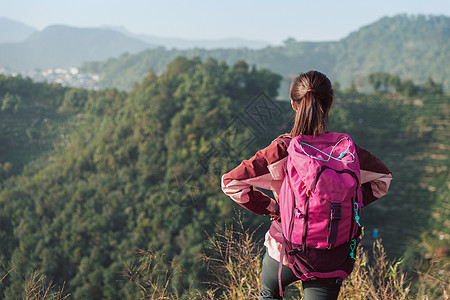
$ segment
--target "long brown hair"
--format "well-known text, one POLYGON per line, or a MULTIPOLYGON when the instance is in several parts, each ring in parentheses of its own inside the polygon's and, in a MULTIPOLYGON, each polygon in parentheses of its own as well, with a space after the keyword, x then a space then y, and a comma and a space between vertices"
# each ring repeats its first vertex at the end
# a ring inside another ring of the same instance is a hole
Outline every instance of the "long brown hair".
POLYGON ((317 135, 326 132, 328 129, 328 115, 333 99, 334 93, 330 81, 327 76, 320 72, 311 70, 305 73, 302 73, 294 79, 291 85, 289 94, 294 106, 296 110, 295 123, 290 134, 293 137, 303 134, 310 135, 317 135))

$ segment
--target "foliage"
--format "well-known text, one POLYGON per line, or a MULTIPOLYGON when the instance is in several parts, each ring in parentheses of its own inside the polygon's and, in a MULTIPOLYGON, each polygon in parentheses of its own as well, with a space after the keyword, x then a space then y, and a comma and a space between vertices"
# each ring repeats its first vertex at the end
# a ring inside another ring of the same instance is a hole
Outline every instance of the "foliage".
MULTIPOLYGON (((225 129, 235 112, 240 112, 262 89, 270 96, 276 96, 278 76, 266 70, 257 70, 241 62, 232 67, 211 59, 204 62, 198 59, 177 58, 169 67, 168 71, 160 76, 151 73, 128 95, 115 90, 91 91, 54 87, 58 100, 49 96, 46 103, 58 103, 51 111, 50 120, 60 116, 63 130, 55 124, 47 134, 51 143, 57 142, 52 150, 43 153, 46 157, 35 164, 27 164, 21 175, 5 178, 0 195, 0 204, 2 217, 0 258, 7 263, 2 268, 13 269, 5 285, 0 287, 0 293, 13 298, 21 293, 21 274, 27 274, 37 267, 59 284, 66 282, 70 293, 76 298, 89 299, 107 298, 120 299, 134 296, 135 292, 123 287, 119 280, 120 264, 131 257, 135 249, 149 248, 166 253, 169 260, 176 259, 189 273, 175 275, 174 281, 181 284, 168 287, 170 291, 181 294, 190 287, 198 286, 202 273, 200 252, 203 248, 206 233, 214 231, 211 216, 220 224, 228 217, 233 205, 220 191, 219 174, 237 163, 237 156, 222 159, 208 171, 210 160, 221 154, 206 155, 211 146, 223 153, 240 140, 250 140, 250 130, 240 132, 227 144, 222 144, 217 132, 225 129), (193 191, 190 198, 183 195, 184 190, 193 191), (67 135, 63 129, 73 124, 67 135)), ((254 148, 245 149, 240 155, 249 156, 256 145, 248 145, 254 148)), ((8 149, 13 149, 14 138, 7 136, 8 149)), ((12 165, 21 161, 11 154, 12 165)), ((11 78, 5 78, 5 84, 9 84, 11 78)), ((47 123, 42 122, 43 128, 49 128, 47 123)), ((29 83, 18 80, 17 85, 29 83)), ((30 103, 34 104, 35 98, 30 97, 30 103)), ((13 126, 11 119, 7 126, 13 126)))
POLYGON ((11 112, 15 113, 18 112, 21 107, 22 101, 21 97, 18 95, 12 95, 8 93, 6 93, 3 98, 1 102, 2 103, 1 107, 1 111, 11 112))
POLYGON ((388 73, 382 72, 377 72, 368 75, 368 82, 372 87, 375 92, 385 92, 394 91, 398 94, 406 96, 431 95, 443 95, 444 93, 442 84, 439 84, 433 81, 431 77, 428 77, 426 82, 422 86, 418 86, 413 83, 411 79, 402 81, 398 75, 392 75, 388 73))

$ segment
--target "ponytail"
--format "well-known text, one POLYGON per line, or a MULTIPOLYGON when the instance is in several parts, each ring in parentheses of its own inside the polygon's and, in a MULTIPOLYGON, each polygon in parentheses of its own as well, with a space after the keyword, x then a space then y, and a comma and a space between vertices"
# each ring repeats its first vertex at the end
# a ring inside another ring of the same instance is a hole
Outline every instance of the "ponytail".
POLYGON ((328 115, 333 99, 333 90, 331 86, 331 83, 325 75, 316 71, 308 71, 310 72, 300 74, 291 84, 290 93, 290 97, 296 111, 295 122, 290 135, 293 137, 303 134, 310 135, 317 135, 326 132, 328 129, 328 115))

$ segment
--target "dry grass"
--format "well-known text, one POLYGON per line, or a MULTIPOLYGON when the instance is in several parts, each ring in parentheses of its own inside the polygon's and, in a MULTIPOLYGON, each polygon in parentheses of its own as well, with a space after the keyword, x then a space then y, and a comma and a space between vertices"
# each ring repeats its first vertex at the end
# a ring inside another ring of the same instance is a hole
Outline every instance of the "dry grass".
MULTIPOLYGON (((368 300, 405 299, 419 300, 449 299, 449 271, 448 257, 428 260, 428 265, 425 272, 415 272, 414 283, 401 268, 402 260, 389 261, 380 239, 373 244, 372 252, 370 256, 359 248, 354 270, 349 278, 344 281, 340 292, 339 299, 368 300)), ((262 242, 254 240, 255 232, 245 228, 242 220, 239 216, 235 223, 221 229, 219 233, 209 238, 209 245, 204 256, 204 263, 211 277, 206 290, 198 291, 190 291, 188 299, 221 299, 226 300, 259 299, 262 252, 262 242)), ((125 270, 128 275, 129 281, 138 286, 143 299, 180 299, 177 295, 170 293, 168 287, 171 275, 175 267, 171 266, 163 273, 158 269, 157 254, 150 252, 142 252, 143 256, 138 265, 126 266, 125 270)), ((291 285, 286 293, 286 299, 302 299, 302 290, 300 281, 291 285)))
POLYGON ((141 299, 153 299, 158 300, 177 299, 179 298, 177 294, 170 291, 170 285, 173 273, 177 271, 177 267, 173 262, 168 266, 164 263, 163 256, 155 252, 148 250, 139 250, 137 256, 139 257, 138 262, 129 264, 124 264, 123 270, 123 274, 128 280, 131 283, 138 288, 141 295, 141 299))
POLYGON ((255 231, 250 231, 244 228, 243 221, 239 215, 235 223, 228 227, 224 227, 221 232, 210 238, 208 250, 209 254, 204 255, 204 261, 212 278, 209 284, 212 288, 209 292, 207 299, 259 299, 261 267, 261 260, 262 248, 260 244, 255 242, 254 237, 255 231))
POLYGON ((400 266, 403 260, 399 260, 391 262, 387 258, 386 253, 382 245, 381 240, 377 240, 373 245, 372 257, 369 262, 368 255, 359 249, 359 254, 355 264, 355 268, 350 277, 344 281, 339 298, 340 299, 371 299, 375 300, 388 299, 409 299, 411 282, 406 279, 406 274, 401 271, 400 266))
POLYGON ((0 282, 1 284, 4 280, 9 274, 12 270, 9 270, 7 273, 2 276, 2 278, 0 278, 0 282))
POLYGON ((450 263, 448 257, 433 257, 430 261, 428 267, 425 272, 417 271, 418 279, 415 281, 419 283, 416 286, 416 299, 426 300, 439 299, 447 300, 450 299, 450 263))
MULTIPOLYGON (((210 288, 203 290, 185 291, 184 299, 258 299, 260 284, 261 246, 254 241, 254 233, 244 229, 243 221, 239 219, 234 225, 222 228, 221 232, 209 238, 208 253, 204 255, 204 263, 212 278, 207 284, 210 288)), ((167 268, 160 254, 151 251, 139 250, 138 255, 138 262, 124 265, 123 272, 128 281, 139 289, 141 299, 153 299, 157 300, 180 299, 179 295, 170 291, 170 287, 174 272, 179 271, 176 265, 171 265, 167 268)))
MULTIPOLYGON (((414 282, 401 268, 403 259, 389 261, 381 240, 377 240, 373 245, 372 253, 369 260, 369 255, 359 248, 354 270, 349 278, 344 281, 340 292, 339 299, 369 300, 404 299, 428 300, 435 299, 449 300, 450 282, 449 277, 450 273, 448 257, 431 259, 425 272, 416 272, 414 282)), ((213 255, 205 255, 205 261, 212 278, 208 292, 202 299, 259 299, 261 264, 262 242, 254 240, 254 232, 244 228, 242 220, 238 218, 236 224, 225 228, 218 234, 210 239, 209 250, 213 255)), ((300 281, 291 285, 286 294, 288 299, 301 299, 302 290, 300 281)))
POLYGON ((418 271, 410 276, 403 271, 401 267, 403 260, 389 261, 380 239, 373 244, 372 257, 369 262, 367 254, 360 249, 354 270, 349 278, 343 284, 339 299, 368 299, 373 300, 396 299, 436 300, 440 299, 445 300, 449 300, 450 282, 450 270, 448 257, 432 258, 426 262, 422 261, 421 267, 426 269, 426 272, 418 271))
POLYGON ((28 300, 62 300, 66 299, 71 295, 64 295, 64 284, 55 291, 56 286, 51 279, 48 282, 46 276, 41 274, 36 270, 31 273, 29 277, 25 277, 24 290, 24 295, 23 299, 28 300))
MULTIPOLYGON (((234 224, 223 227, 220 232, 209 239, 209 245, 204 256, 204 263, 212 279, 206 283, 207 288, 202 290, 186 291, 182 297, 172 290, 173 285, 172 278, 181 269, 174 263, 168 263, 163 260, 164 256, 156 252, 140 250, 137 255, 138 259, 134 263, 124 264, 123 273, 129 283, 137 287, 141 299, 165 300, 170 299, 187 299, 191 300, 202 299, 221 299, 225 300, 250 299, 259 299, 262 251, 262 241, 255 241, 255 231, 251 231, 245 228, 242 218, 238 217, 234 224)), ((417 271, 409 277, 401 268, 402 260, 389 261, 380 239, 373 244, 372 252, 370 256, 359 248, 354 270, 349 278, 344 281, 340 292, 339 299, 370 300, 401 299, 422 300, 448 300, 450 288, 450 265, 448 256, 434 257, 430 259, 423 259, 417 271)), ((66 299, 71 295, 64 295, 64 286, 58 287, 36 270, 25 278, 23 299, 30 300, 55 300, 66 299)), ((286 293, 286 299, 302 299, 301 281, 291 285, 286 293)), ((0 277, 0 283, 7 277, 9 273, 0 277)))
MULTIPOLYGON (((61 287, 57 287, 53 282, 53 280, 47 280, 47 277, 39 272, 38 270, 34 270, 29 276, 25 276, 25 279, 23 287, 23 294, 21 299, 28 300, 64 300, 69 298, 70 294, 65 294, 64 290, 65 286, 64 283, 61 287)), ((10 270, 0 278, 0 283, 2 283, 13 270, 10 270)))

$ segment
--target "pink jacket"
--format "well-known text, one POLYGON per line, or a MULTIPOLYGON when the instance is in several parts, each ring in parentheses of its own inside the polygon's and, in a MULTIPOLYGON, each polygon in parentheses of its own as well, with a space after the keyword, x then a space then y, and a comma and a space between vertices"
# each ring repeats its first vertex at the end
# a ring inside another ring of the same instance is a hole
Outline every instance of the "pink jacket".
MULTIPOLYGON (((248 160, 244 160, 241 164, 229 172, 223 175, 221 181, 222 189, 226 195, 230 196, 236 203, 257 214, 262 215, 267 215, 275 212, 276 202, 278 198, 279 191, 284 178, 284 167, 287 157, 287 150, 285 144, 276 138, 270 145, 263 149, 258 151, 253 157, 248 160), (269 196, 258 190, 255 187, 273 191, 274 199, 270 198, 269 196)), ((392 177, 390 170, 384 165, 382 161, 360 146, 356 145, 361 171, 361 184, 363 195, 363 201, 364 207, 383 196, 387 193, 392 177)), ((279 260, 280 242, 282 241, 281 228, 278 222, 273 222, 270 230, 266 235, 265 244, 268 248, 269 254, 275 259, 279 260)))

